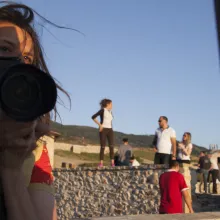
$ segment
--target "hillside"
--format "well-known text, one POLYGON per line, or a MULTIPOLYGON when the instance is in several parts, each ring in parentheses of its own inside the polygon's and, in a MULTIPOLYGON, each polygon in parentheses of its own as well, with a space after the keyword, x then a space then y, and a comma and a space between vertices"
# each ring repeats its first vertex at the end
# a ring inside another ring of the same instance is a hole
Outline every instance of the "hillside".
MULTIPOLYGON (((57 142, 63 142, 75 144, 90 144, 97 145, 99 144, 99 140, 98 129, 96 128, 86 126, 68 125, 62 125, 58 123, 54 122, 52 124, 52 129, 62 135, 58 139, 57 137, 57 142)), ((123 138, 126 137, 129 139, 129 143, 134 147, 152 147, 153 135, 139 135, 127 134, 120 132, 114 131, 115 137, 115 142, 116 146, 120 145, 123 138)), ((207 150, 206 148, 199 146, 198 146, 194 144, 193 155, 197 154, 202 150, 207 150)))

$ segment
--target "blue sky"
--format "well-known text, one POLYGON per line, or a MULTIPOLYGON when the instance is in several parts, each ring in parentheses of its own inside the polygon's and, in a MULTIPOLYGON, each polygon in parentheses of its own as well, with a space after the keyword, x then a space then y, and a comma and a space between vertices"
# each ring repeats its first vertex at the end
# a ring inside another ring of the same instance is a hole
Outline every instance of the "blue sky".
MULTIPOLYGON (((72 100, 72 107, 71 111, 62 107, 59 110, 64 124, 95 126, 90 116, 99 109, 99 101, 106 97, 113 100, 114 122, 114 129, 121 132, 137 134, 153 134, 158 125, 157 121, 160 115, 168 116, 170 125, 176 130, 178 139, 180 139, 184 131, 191 131, 193 142, 207 147, 212 143, 220 145, 219 127, 220 117, 220 79, 217 44, 212 1, 208 0, 187 0, 183 1, 169 0, 110 0, 76 0, 55 1, 49 0, 23 0, 22 2, 32 7, 45 17, 58 24, 78 29, 86 35, 84 36, 72 31, 57 29, 47 25, 47 28, 57 37, 55 38, 45 30, 38 28, 47 57, 46 59, 53 76, 60 81, 64 88, 70 93, 72 100)), ((62 96, 67 106, 67 100, 62 96)))

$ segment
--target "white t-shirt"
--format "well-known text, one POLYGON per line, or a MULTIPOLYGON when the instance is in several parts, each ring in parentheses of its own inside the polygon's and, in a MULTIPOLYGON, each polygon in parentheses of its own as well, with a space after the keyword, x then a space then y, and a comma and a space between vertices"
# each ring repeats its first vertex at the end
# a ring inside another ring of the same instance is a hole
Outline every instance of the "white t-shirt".
POLYGON ((132 164, 133 167, 138 166, 140 166, 140 164, 135 158, 132 164))
POLYGON ((112 119, 113 121, 112 111, 110 110, 106 110, 108 109, 104 108, 103 123, 102 125, 104 129, 105 128, 112 128, 112 119))
POLYGON ((193 146, 190 142, 186 147, 183 143, 180 143, 178 147, 177 148, 177 159, 182 160, 190 160, 190 154, 189 156, 184 153, 182 149, 180 149, 180 147, 184 147, 187 151, 190 150, 192 150, 193 146))
POLYGON ((172 147, 171 138, 176 138, 176 133, 174 129, 170 127, 167 128, 163 130, 160 128, 157 129, 155 133, 155 134, 157 137, 157 147, 158 153, 171 154, 172 154, 172 147))
POLYGON ((218 153, 214 153, 214 155, 213 153, 210 159, 211 165, 212 163, 212 168, 216 170, 219 170, 218 164, 217 160, 218 161, 219 154, 218 153))

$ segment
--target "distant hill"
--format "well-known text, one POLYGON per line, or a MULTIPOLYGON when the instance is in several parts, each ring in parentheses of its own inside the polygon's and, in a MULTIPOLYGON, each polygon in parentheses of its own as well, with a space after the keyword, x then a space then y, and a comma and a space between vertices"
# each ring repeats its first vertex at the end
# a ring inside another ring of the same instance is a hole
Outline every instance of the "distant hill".
MULTIPOLYGON (((78 145, 84 144, 99 145, 99 140, 98 129, 96 128, 91 127, 87 126, 67 125, 62 125, 58 123, 54 122, 52 122, 52 129, 57 132, 61 134, 61 136, 57 138, 57 142, 62 142, 74 144, 80 144, 78 145)), ((118 146, 121 144, 123 138, 125 137, 129 139, 129 143, 134 147, 152 147, 153 135, 141 135, 127 134, 120 132, 115 131, 114 133, 115 137, 115 145, 118 146)), ((197 154, 202 150, 207 150, 206 148, 199 146, 198 146, 194 144, 193 154, 197 154)))

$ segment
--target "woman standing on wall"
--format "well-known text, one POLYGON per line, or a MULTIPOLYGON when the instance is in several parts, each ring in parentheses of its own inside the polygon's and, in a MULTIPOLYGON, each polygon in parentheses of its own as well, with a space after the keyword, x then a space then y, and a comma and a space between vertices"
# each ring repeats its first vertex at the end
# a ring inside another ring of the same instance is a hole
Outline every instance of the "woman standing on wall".
POLYGON ((100 144, 101 148, 100 149, 100 160, 99 167, 103 167, 104 154, 106 142, 106 137, 108 140, 108 141, 110 152, 111 166, 113 167, 115 166, 114 161, 114 135, 112 127, 112 122, 113 118, 112 113, 112 101, 109 99, 102 99, 100 103, 101 109, 97 113, 92 116, 92 118, 97 125, 98 123, 99 128, 100 144), (100 122, 96 119, 99 115, 100 117, 100 122))

